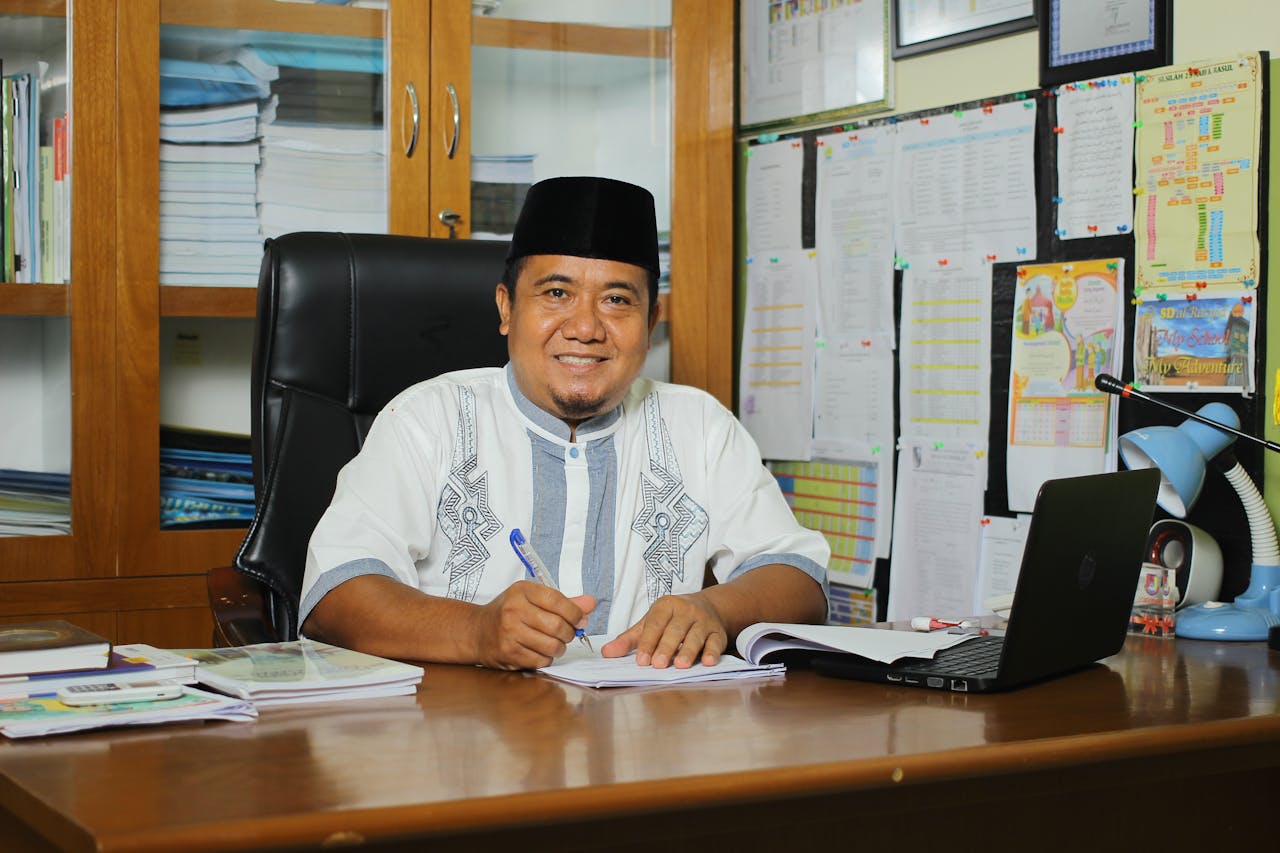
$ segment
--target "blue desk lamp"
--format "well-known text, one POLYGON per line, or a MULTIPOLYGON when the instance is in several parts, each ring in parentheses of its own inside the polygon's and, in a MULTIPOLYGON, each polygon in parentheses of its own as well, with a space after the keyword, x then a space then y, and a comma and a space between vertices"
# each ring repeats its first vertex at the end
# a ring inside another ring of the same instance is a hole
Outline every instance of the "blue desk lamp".
POLYGON ((1266 641, 1270 628, 1280 624, 1280 555, 1274 523, 1253 481, 1227 448, 1239 436, 1258 442, 1272 450, 1280 451, 1280 445, 1241 433, 1237 413, 1224 403, 1209 403, 1194 414, 1146 395, 1108 375, 1100 374, 1094 382, 1099 389, 1126 397, 1135 397, 1187 415, 1189 419, 1177 427, 1158 426, 1136 429, 1119 438, 1119 452, 1128 468, 1158 467, 1163 477, 1156 502, 1170 514, 1183 519, 1200 494, 1209 460, 1213 460, 1240 497, 1249 523, 1252 549, 1252 566, 1249 587, 1231 603, 1209 602, 1178 611, 1176 633, 1178 637, 1239 641, 1266 641))

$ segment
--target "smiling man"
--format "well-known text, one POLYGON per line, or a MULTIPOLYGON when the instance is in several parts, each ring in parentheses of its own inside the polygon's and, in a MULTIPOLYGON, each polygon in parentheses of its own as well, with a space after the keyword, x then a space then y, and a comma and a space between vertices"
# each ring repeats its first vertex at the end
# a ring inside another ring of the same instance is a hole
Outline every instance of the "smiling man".
POLYGON ((554 178, 531 187, 516 226, 502 283, 495 289, 500 331, 508 337, 509 364, 439 376, 404 391, 379 414, 359 455, 340 472, 334 498, 311 538, 299 614, 305 635, 385 656, 516 669, 544 666, 562 653, 577 629, 613 637, 600 651, 607 657, 635 653, 639 666, 713 664, 744 627, 758 621, 809 622, 825 618, 824 577, 829 551, 821 536, 798 525, 746 430, 716 401, 701 390, 640 378, 657 316, 658 257, 653 197, 641 187, 603 178, 554 178), (548 565, 560 590, 529 581, 507 538, 515 527, 523 531, 548 565))

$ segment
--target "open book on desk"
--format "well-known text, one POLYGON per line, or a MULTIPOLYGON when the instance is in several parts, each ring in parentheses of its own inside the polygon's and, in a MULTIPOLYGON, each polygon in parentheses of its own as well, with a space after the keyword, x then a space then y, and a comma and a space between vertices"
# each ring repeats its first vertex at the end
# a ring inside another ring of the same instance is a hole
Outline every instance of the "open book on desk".
POLYGON ((687 669, 679 669, 673 666, 658 668, 637 665, 633 654, 618 658, 603 658, 598 651, 611 637, 599 636, 590 638, 596 651, 590 651, 578 643, 571 643, 566 653, 549 666, 540 668, 538 672, 561 681, 593 688, 685 684, 734 679, 776 676, 784 674, 786 668, 779 664, 753 664, 729 654, 724 654, 716 665, 708 667, 699 663, 687 669))
POLYGON ((760 663, 768 659, 774 660, 798 653, 808 656, 816 652, 846 653, 889 664, 904 657, 931 658, 938 652, 971 639, 973 634, 949 633, 945 631, 920 632, 861 627, 776 623, 755 623, 739 633, 736 645, 743 658, 753 663, 760 663))

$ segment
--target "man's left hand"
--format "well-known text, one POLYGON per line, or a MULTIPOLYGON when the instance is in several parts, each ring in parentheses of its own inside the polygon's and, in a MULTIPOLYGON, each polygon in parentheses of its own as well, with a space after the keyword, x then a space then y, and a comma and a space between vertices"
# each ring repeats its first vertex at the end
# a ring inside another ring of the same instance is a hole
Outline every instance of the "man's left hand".
POLYGON ((664 668, 672 664, 679 668, 688 668, 698 662, 708 666, 716 664, 729 643, 728 631, 719 613, 700 592, 684 595, 666 595, 657 600, 642 619, 601 648, 602 657, 620 657, 635 651, 637 665, 664 668))

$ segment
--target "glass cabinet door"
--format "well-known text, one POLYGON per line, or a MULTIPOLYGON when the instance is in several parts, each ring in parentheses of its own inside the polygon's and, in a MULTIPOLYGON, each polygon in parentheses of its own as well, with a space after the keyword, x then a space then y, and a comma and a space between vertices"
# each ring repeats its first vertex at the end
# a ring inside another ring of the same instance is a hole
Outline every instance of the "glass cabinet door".
POLYGON ((119 449, 134 480, 120 516, 122 572, 195 571, 230 562, 254 510, 250 449, 250 377, 256 292, 264 240, 296 230, 386 233, 389 207, 386 118, 387 9, 361 5, 253 0, 159 0, 148 14, 122 3, 119 26, 124 52, 144 58, 149 73, 121 81, 121 114, 138 136, 123 154, 122 194, 148 212, 137 232, 124 236, 120 310, 131 336, 128 369, 123 372, 120 420, 134 425, 119 449))
MULTIPOLYGON (((649 189, 655 197, 661 252, 661 299, 665 304, 670 282, 672 149, 671 0, 566 3, 561 0, 489 0, 473 3, 470 118, 471 136, 470 234, 473 238, 508 239, 528 185, 540 179, 568 175, 596 175, 628 181, 649 189)), ((646 372, 664 380, 669 375, 668 326, 660 322, 646 372)))
POLYGON ((70 469, 72 458, 70 279, 69 56, 68 29, 64 2, 0 2, 0 70, 3 76, 0 190, 0 354, 0 538, 65 536, 72 531, 70 469))

